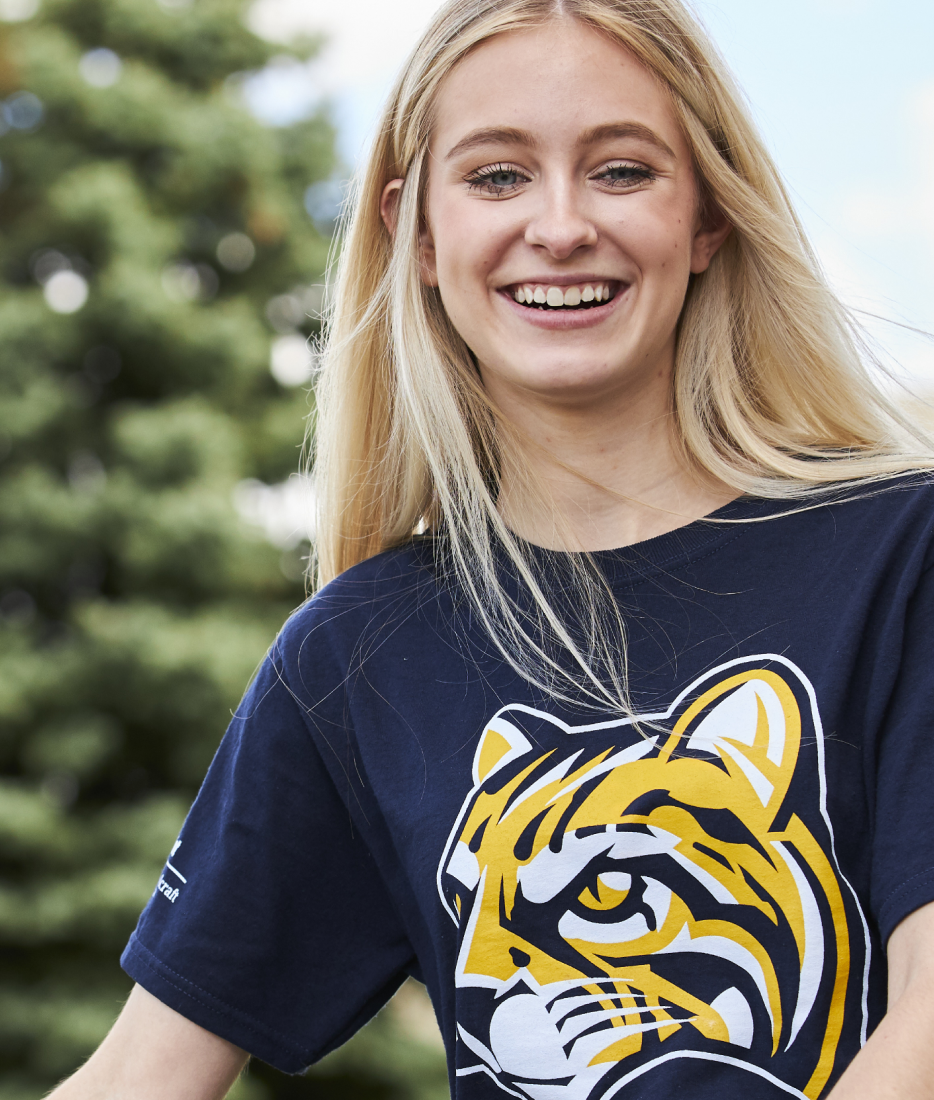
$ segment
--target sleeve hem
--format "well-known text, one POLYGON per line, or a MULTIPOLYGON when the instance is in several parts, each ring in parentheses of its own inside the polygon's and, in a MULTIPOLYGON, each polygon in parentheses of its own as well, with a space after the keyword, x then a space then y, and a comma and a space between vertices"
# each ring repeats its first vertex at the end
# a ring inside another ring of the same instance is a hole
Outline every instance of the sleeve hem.
POLYGON ((120 960, 121 966, 131 978, 159 1000, 194 1023, 230 1042, 277 1069, 292 1074, 303 1072, 319 1056, 299 1050, 241 1011, 227 1004, 174 971, 149 951, 134 932, 120 960))
POLYGON ((881 939, 884 947, 897 925, 914 911, 934 900, 934 866, 914 875, 890 893, 884 904, 880 907, 878 920, 881 939))

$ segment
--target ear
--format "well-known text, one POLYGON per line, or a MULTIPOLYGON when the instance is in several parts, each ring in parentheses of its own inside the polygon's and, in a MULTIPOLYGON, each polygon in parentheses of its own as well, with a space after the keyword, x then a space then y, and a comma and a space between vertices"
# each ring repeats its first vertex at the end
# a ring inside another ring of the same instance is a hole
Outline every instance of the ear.
POLYGON ((763 809, 768 808, 774 813, 784 799, 797 763, 801 731, 801 714, 793 692, 781 676, 767 669, 752 669, 718 682, 692 704, 675 725, 666 755, 688 757, 697 753, 720 759, 734 780, 747 784, 763 809))
MULTIPOLYGON (((399 205, 405 180, 399 177, 389 182, 383 190, 380 203, 380 211, 382 219, 391 236, 395 238, 399 205)), ((426 285, 438 286, 434 241, 426 220, 420 230, 419 241, 421 278, 426 285)))
POLYGON ((732 231, 732 226, 718 207, 712 206, 709 210, 704 211, 692 242, 691 265, 690 269, 693 274, 698 274, 707 270, 712 259, 732 231))
POLYGON ((532 744, 527 738, 515 725, 498 715, 491 719, 480 739, 473 762, 473 784, 478 785, 509 762, 531 750, 532 744))
POLYGON ((383 190, 380 202, 380 213, 383 221, 391 237, 395 237, 399 203, 403 186, 405 181, 401 177, 390 181, 383 190))

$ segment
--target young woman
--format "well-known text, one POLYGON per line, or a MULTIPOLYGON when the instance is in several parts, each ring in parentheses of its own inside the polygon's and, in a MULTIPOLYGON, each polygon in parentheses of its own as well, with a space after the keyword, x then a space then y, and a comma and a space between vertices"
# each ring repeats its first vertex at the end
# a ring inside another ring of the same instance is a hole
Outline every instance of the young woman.
POLYGON ((398 83, 364 178, 342 256, 317 420, 320 590, 287 624, 239 709, 122 962, 138 985, 107 1041, 56 1097, 220 1098, 251 1054, 296 1072, 347 1039, 412 973, 428 985, 445 1039, 457 1099, 602 1100, 612 1097, 916 1099, 934 1096, 934 713, 931 453, 872 385, 854 327, 823 281, 775 170, 714 50, 678 0, 454 0, 438 14, 398 83))

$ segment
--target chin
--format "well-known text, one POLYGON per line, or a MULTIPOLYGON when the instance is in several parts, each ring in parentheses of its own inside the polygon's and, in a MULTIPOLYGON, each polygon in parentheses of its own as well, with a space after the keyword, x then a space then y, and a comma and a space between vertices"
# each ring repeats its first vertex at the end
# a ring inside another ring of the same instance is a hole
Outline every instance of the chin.
POLYGON ((607 365, 606 357, 588 357, 589 362, 576 358, 561 357, 552 362, 538 358, 526 368, 497 367, 491 370, 481 368, 481 375, 491 392, 501 391, 503 384, 539 399, 569 405, 606 401, 657 374, 657 370, 639 370, 628 364, 607 365))

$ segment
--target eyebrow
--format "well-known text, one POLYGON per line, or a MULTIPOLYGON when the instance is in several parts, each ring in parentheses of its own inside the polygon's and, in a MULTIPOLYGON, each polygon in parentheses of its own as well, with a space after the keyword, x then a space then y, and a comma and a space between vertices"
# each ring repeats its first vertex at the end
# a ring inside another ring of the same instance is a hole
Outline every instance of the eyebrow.
MULTIPOLYGON (((619 122, 599 125, 584 132, 575 144, 580 148, 610 140, 635 139, 644 141, 674 159, 676 154, 662 138, 649 127, 637 122, 619 122)), ((540 144, 531 132, 511 127, 488 127, 472 131, 454 145, 444 158, 448 160, 478 147, 493 144, 522 145, 535 150, 540 144)))

